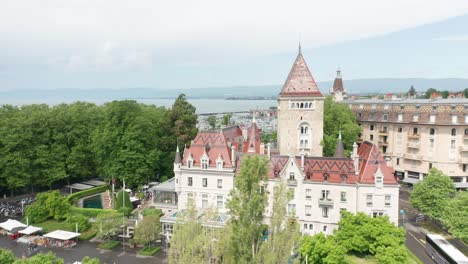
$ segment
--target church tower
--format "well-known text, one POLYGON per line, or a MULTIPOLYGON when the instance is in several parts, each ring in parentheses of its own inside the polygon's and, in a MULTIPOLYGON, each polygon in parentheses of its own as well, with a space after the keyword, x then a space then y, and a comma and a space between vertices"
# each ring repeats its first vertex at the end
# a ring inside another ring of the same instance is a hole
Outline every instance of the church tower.
POLYGON ((321 142, 323 138, 323 122, 324 98, 317 85, 302 55, 300 44, 299 47, 299 52, 282 89, 278 97, 278 140, 279 150, 281 155, 298 155, 302 154, 310 156, 322 156, 322 149, 321 142))

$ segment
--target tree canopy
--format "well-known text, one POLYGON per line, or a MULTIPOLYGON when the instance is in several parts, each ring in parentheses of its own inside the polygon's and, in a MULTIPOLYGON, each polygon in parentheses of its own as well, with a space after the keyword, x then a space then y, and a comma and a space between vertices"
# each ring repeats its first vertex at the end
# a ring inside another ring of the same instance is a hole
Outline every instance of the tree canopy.
POLYGON ((420 210, 427 215, 439 219, 443 215, 444 209, 447 205, 449 200, 454 197, 456 191, 455 186, 451 178, 446 175, 441 171, 435 168, 432 168, 427 176, 421 181, 415 184, 414 188, 410 196, 410 201, 411 205, 420 210))
POLYGON ((323 156, 333 156, 338 138, 339 132, 341 128, 342 140, 346 155, 349 155, 352 150, 353 143, 357 140, 358 136, 362 129, 357 124, 354 112, 345 104, 338 103, 333 101, 332 97, 328 96, 325 100, 324 107, 324 129, 322 146, 323 144, 323 156))
POLYGON ((442 222, 447 226, 451 234, 458 238, 468 242, 468 191, 459 191, 454 199, 449 199, 447 204, 444 208, 443 214, 441 217, 442 222))
POLYGON ((114 178, 122 182, 124 179, 129 186, 137 186, 152 179, 156 179, 158 175, 172 177, 173 161, 178 137, 180 148, 194 138, 197 132, 195 108, 181 94, 171 109, 142 104, 129 100, 115 101, 99 106, 90 103, 78 102, 71 104, 62 104, 51 107, 41 104, 18 107, 7 105, 0 106, 0 192, 4 193, 26 188, 50 188, 74 181, 84 180, 99 176, 108 179, 114 178))

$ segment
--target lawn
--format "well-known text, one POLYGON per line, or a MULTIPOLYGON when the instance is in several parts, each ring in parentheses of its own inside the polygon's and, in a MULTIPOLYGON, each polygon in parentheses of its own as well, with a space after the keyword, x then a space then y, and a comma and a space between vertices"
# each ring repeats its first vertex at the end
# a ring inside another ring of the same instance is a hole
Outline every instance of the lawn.
POLYGON ((161 250, 160 249, 159 247, 152 246, 149 246, 145 247, 137 253, 140 255, 147 256, 152 256, 161 250))
POLYGON ((35 226, 42 227, 45 233, 51 232, 56 230, 60 230, 69 231, 75 232, 75 225, 72 223, 67 223, 66 221, 48 220, 46 221, 41 223, 35 224, 35 226))
POLYGON ((98 248, 103 249, 109 250, 114 248, 120 245, 122 243, 118 241, 108 240, 110 241, 107 241, 98 245, 98 248))
MULTIPOLYGON (((348 264, 376 264, 378 263, 377 259, 373 256, 365 256, 361 257, 354 255, 350 254, 345 256, 345 262, 348 264)), ((410 264, 422 264, 422 263, 413 253, 408 250, 408 259, 407 263, 410 264)))

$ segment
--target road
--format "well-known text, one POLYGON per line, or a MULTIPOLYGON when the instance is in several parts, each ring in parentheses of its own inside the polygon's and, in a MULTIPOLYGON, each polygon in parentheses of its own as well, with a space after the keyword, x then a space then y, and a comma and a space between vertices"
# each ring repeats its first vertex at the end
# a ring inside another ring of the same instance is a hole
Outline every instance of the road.
POLYGON ((399 222, 406 230, 406 244, 410 251, 420 259, 424 263, 431 264, 436 263, 425 253, 425 235, 420 228, 416 225, 416 217, 418 213, 409 203, 409 192, 403 188, 400 189, 399 205, 400 210, 404 210, 406 214, 399 214, 399 222))

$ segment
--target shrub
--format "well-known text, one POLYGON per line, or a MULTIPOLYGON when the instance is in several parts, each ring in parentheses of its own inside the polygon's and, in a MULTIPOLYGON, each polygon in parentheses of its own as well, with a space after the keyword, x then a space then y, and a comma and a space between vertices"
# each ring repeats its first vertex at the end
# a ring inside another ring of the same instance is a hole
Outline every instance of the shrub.
POLYGON ((53 218, 57 220, 65 219, 70 212, 70 206, 67 202, 66 198, 61 195, 59 191, 52 191, 48 192, 41 193, 36 196, 36 201, 32 204, 26 207, 26 215, 32 223, 38 223, 46 221, 48 219, 53 218))
POLYGON ((89 229, 91 226, 90 222, 88 221, 88 217, 81 215, 73 215, 69 214, 67 217, 66 222, 70 223, 71 224, 78 224, 78 230, 79 232, 83 232, 89 229))
POLYGON ((86 241, 90 240, 96 236, 98 232, 98 230, 92 229, 89 230, 81 234, 78 238, 80 240, 86 241))
POLYGON ((125 216, 129 216, 131 214, 132 210, 131 208, 127 207, 122 207, 117 210, 119 214, 124 214, 125 216))
POLYGON ((160 249, 159 247, 148 246, 146 247, 145 247, 137 253, 140 255, 145 256, 152 256, 161 250, 160 249))
POLYGON ((143 211, 143 216, 155 216, 160 217, 164 215, 162 211, 162 210, 155 208, 145 208, 143 211))
POLYGON ((123 191, 119 191, 117 195, 116 206, 115 210, 116 209, 120 209, 119 208, 123 207, 124 204, 123 199, 125 199, 125 207, 127 207, 131 209, 133 209, 133 206, 130 201, 130 197, 128 193, 129 192, 123 191))

